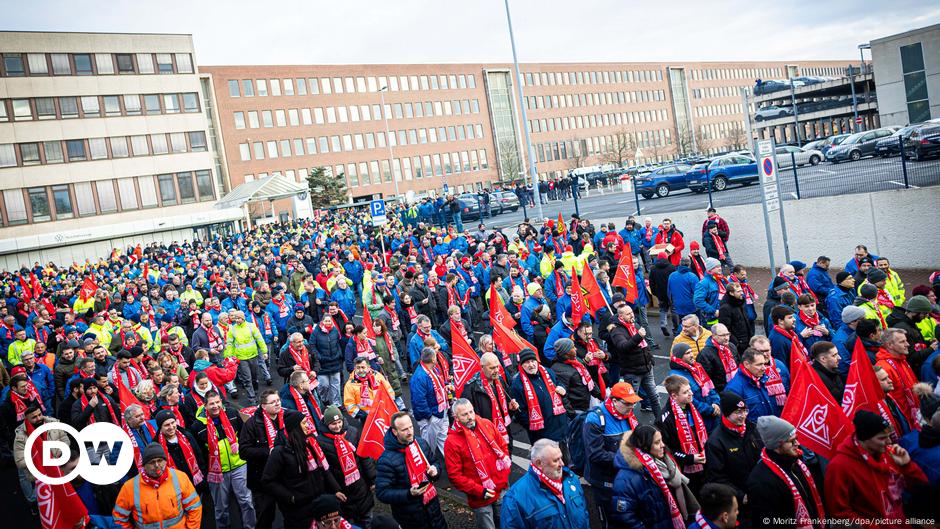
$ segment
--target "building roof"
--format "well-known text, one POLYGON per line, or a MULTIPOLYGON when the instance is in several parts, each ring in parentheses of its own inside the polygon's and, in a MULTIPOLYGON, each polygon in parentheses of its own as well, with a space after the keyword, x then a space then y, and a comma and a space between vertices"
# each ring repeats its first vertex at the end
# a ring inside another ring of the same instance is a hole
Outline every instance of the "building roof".
POLYGON ((300 195, 308 192, 307 186, 295 182, 280 175, 274 175, 242 184, 220 199, 216 204, 216 208, 223 208, 240 207, 249 202, 271 201, 300 195))

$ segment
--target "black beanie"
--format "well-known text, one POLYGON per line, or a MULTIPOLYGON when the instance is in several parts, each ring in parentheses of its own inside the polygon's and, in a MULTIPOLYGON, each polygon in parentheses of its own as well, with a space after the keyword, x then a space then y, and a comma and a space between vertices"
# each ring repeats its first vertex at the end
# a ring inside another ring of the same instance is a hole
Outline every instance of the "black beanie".
POLYGON ((848 278, 853 276, 850 272, 843 271, 836 274, 836 284, 840 284, 848 278))
POLYGON ((158 443, 152 442, 145 448, 142 454, 142 460, 143 464, 147 464, 151 460, 160 458, 167 459, 166 453, 164 451, 162 446, 158 443))
POLYGON ((294 428, 301 424, 306 416, 302 413, 298 412, 293 412, 285 411, 284 420, 285 430, 290 431, 294 428))
POLYGON ((747 409, 746 405, 741 397, 735 393, 730 391, 725 391, 720 393, 720 407, 722 415, 726 417, 731 415, 734 412, 740 409, 747 409))
POLYGON ((866 441, 887 430, 892 426, 880 415, 866 410, 858 410, 853 419, 857 437, 859 441, 866 441))

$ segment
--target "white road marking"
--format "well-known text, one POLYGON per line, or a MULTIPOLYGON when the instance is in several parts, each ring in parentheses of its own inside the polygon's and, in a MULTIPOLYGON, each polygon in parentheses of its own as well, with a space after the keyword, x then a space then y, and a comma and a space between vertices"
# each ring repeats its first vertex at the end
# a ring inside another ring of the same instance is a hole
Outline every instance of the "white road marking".
POLYGON ((832 175, 833 174, 837 174, 833 171, 832 171, 824 169, 819 169, 820 172, 824 172, 824 173, 832 175))
MULTIPOLYGON (((905 184, 902 182, 894 181, 890 181, 887 183, 891 183, 897 185, 901 187, 905 187, 905 184)), ((909 185, 909 187, 913 189, 919 189, 919 187, 914 185, 909 185)))

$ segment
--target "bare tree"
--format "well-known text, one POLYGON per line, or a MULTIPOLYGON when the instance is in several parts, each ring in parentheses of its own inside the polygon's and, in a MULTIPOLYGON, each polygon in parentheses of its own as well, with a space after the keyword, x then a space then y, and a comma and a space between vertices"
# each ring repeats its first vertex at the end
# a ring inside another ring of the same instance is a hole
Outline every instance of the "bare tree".
POLYGON ((636 145, 632 136, 627 132, 622 129, 611 136, 611 142, 608 143, 608 150, 604 156, 604 161, 614 164, 618 168, 623 167, 627 162, 633 158, 636 149, 636 145))
POLYGON ((748 140, 746 135, 746 131, 741 122, 735 121, 727 128, 724 139, 724 146, 729 150, 739 150, 747 148, 748 140))
POLYGON ((520 178, 523 167, 517 143, 514 139, 504 139, 499 144, 499 153, 500 175, 501 181, 506 182, 512 182, 520 178))
POLYGON ((578 138, 574 138, 572 141, 572 146, 568 153, 569 169, 576 169, 588 164, 591 157, 587 155, 585 140, 578 138))
POLYGON ((684 125, 679 127, 678 133, 676 141, 677 154, 681 156, 686 155, 693 154, 696 149, 696 138, 693 131, 684 125))

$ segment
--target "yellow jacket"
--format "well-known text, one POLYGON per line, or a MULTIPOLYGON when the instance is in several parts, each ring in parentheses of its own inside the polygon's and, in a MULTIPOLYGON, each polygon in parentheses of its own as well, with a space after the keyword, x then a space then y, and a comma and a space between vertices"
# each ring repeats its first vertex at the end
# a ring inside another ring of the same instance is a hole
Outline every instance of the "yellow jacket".
POLYGON ((167 468, 168 477, 156 488, 143 483, 140 474, 124 483, 117 498, 112 514, 116 524, 125 529, 157 528, 162 529, 200 529, 202 514, 202 506, 200 498, 188 476, 184 473, 172 468, 167 468))
POLYGON ((191 290, 185 290, 179 296, 182 303, 188 304, 190 300, 196 300, 197 306, 202 307, 204 300, 201 292, 195 289, 191 290))
POLYGON ((707 341, 712 335, 710 331, 700 325, 698 337, 695 341, 681 332, 676 336, 672 344, 672 347, 679 343, 684 343, 689 345, 692 349, 695 359, 705 346, 707 341))
POLYGON ((249 360, 263 354, 267 354, 267 346, 258 328, 253 324, 246 321, 242 324, 230 326, 227 336, 226 345, 224 353, 225 357, 235 356, 239 360, 249 360))
POLYGON ((885 289, 892 297, 896 305, 900 306, 904 304, 906 298, 904 285, 898 274, 893 270, 889 269, 887 273, 888 278, 886 282, 885 289))
POLYGON ((555 258, 553 254, 546 254, 541 258, 540 265, 540 272, 543 278, 547 278, 554 270, 555 258))

